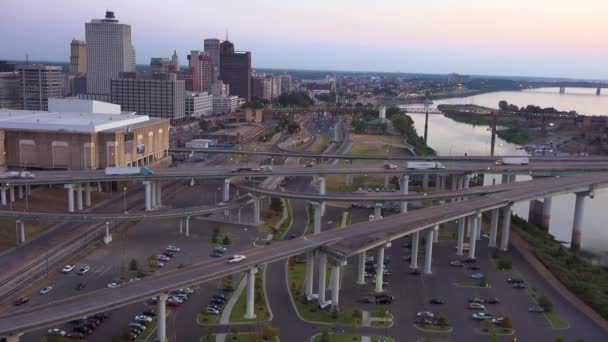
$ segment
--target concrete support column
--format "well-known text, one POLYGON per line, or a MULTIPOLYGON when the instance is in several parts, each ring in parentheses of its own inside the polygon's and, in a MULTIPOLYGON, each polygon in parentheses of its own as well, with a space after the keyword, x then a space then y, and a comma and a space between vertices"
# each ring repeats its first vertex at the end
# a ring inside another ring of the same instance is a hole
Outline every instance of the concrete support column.
POLYGON ((480 213, 476 215, 476 219, 477 223, 476 224, 475 239, 477 240, 481 240, 482 219, 482 214, 480 213))
MULTIPOLYGON (((319 176, 319 194, 321 195, 325 195, 326 193, 326 180, 324 176, 319 176)), ((323 201, 321 201, 321 215, 324 216, 325 212, 325 202, 323 201)))
POLYGON ((27 196, 31 195, 31 185, 28 184, 24 187, 26 187, 26 195, 29 195, 27 196))
POLYGON ((470 183, 471 175, 468 174, 463 177, 464 179, 463 189, 469 189, 470 187, 470 183))
POLYGON ((321 225, 322 207, 320 203, 318 202, 311 202, 311 205, 313 209, 313 216, 314 214, 313 221, 313 234, 317 234, 321 233, 321 225))
MULTIPOLYGON (((454 191, 458 190, 459 182, 459 176, 457 175, 451 175, 451 190, 454 191)), ((455 197, 450 200, 452 203, 457 201, 457 198, 455 197)))
POLYGON ((503 218, 501 236, 501 242, 500 249, 504 251, 508 250, 509 235, 510 231, 511 213, 512 205, 510 204, 503 208, 503 218))
POLYGON ((435 191, 439 191, 441 186, 441 176, 438 174, 436 174, 435 177, 435 191))
POLYGON ((7 204, 7 199, 6 192, 7 188, 6 187, 2 187, 0 190, 0 194, 1 204, 4 206, 8 205, 7 204))
POLYGON ((76 189, 77 193, 77 207, 79 211, 82 211, 83 209, 83 188, 82 184, 78 184, 76 189))
POLYGON ((156 203, 157 207, 161 207, 162 205, 162 184, 160 180, 159 180, 155 183, 156 185, 156 203))
POLYGON ((423 178, 422 187, 424 191, 427 191, 428 189, 429 175, 430 174, 426 173, 424 175, 423 173, 423 178))
MULTIPOLYGON (((401 185, 402 194, 405 195, 409 194, 409 177, 408 175, 404 175, 402 180, 401 185)), ((401 213, 407 213, 408 208, 407 210, 408 203, 407 201, 403 201, 399 204, 401 205, 400 209, 401 213)), ((424 175, 428 176, 428 173, 424 175)), ((428 182, 428 178, 427 176, 427 180, 428 182)))
POLYGON ((152 197, 151 182, 149 181, 143 181, 142 183, 144 184, 145 188, 145 210, 148 211, 152 210, 152 202, 151 195, 152 197))
POLYGON ((339 299, 340 281, 340 277, 341 265, 339 264, 333 264, 332 267, 332 290, 331 288, 332 294, 332 308, 334 309, 338 309, 339 299))
POLYGON ((23 199, 24 194, 23 187, 24 186, 20 185, 18 187, 18 197, 19 199, 23 199))
POLYGON ((471 258, 475 258, 476 240, 478 225, 477 215, 475 214, 470 216, 469 215, 468 219, 470 223, 470 230, 471 230, 469 238, 469 250, 468 257, 471 258))
POLYGON ((358 265, 357 282, 355 282, 359 285, 365 285, 365 264, 366 252, 364 251, 358 254, 358 265))
POLYGON ((86 207, 91 207, 92 203, 91 200, 91 184, 87 182, 85 186, 85 203, 86 207))
POLYGON ((156 199, 156 186, 155 181, 151 181, 150 183, 151 193, 151 207, 152 209, 156 209, 157 208, 156 199))
POLYGON ((254 225, 256 225, 260 224, 260 217, 261 205, 261 201, 260 197, 254 196, 252 196, 253 200, 253 221, 254 225))
POLYGON ((257 272, 257 268, 252 268, 247 271, 247 289, 246 308, 246 312, 244 316, 245 319, 253 319, 256 317, 254 308, 255 300, 255 275, 257 272))
POLYGON ((9 188, 9 192, 10 202, 15 202, 15 191, 14 186, 10 186, 9 188))
POLYGON ((110 232, 110 225, 108 221, 106 221, 105 226, 105 234, 103 240, 105 244, 109 244, 112 240, 112 236, 110 232))
POLYGON ((375 203, 374 206, 374 219, 377 220, 381 219, 382 216, 381 213, 382 208, 383 204, 381 203, 375 203))
POLYGON ((25 242, 26 240, 25 235, 24 222, 21 220, 17 220, 17 224, 19 229, 18 242, 20 244, 26 243, 25 242))
POLYGON ((376 263, 376 275, 375 292, 383 292, 383 285, 384 263, 384 247, 380 247, 378 250, 377 258, 376 263))
POLYGON ((541 227, 547 231, 549 230, 550 224, 551 215, 552 197, 545 197, 543 203, 542 218, 542 222, 541 227))
POLYGON ((465 227, 467 218, 466 217, 462 217, 458 219, 458 225, 457 244, 457 248, 456 255, 461 256, 463 255, 463 247, 464 243, 465 227))
POLYGON ((446 190, 447 180, 447 176, 441 176, 441 184, 440 182, 441 186, 440 189, 441 191, 445 191, 446 190))
POLYGON ((65 184, 64 187, 66 188, 68 197, 68 212, 74 212, 74 184, 65 184))
POLYGON ((580 250, 582 231, 582 217, 583 219, 585 201, 588 193, 576 193, 573 222, 572 228, 571 243, 570 249, 574 251, 580 250))
POLYGON ((306 269, 305 290, 306 296, 311 296, 313 292, 314 282, 314 251, 310 251, 306 253, 306 269))
POLYGON ((509 183, 515 183, 516 181, 516 175, 512 174, 514 175, 510 175, 509 178, 509 183))
POLYGON ((222 201, 225 202, 229 201, 230 197, 230 178, 225 178, 224 181, 223 192, 223 196, 222 201))
POLYGON ((509 183, 509 180, 510 178, 508 174, 502 174, 501 179, 501 184, 505 184, 509 183))
POLYGON ((417 231, 412 234, 411 241, 411 255, 410 268, 415 269, 419 268, 418 267, 418 261, 417 263, 418 257, 419 236, 419 232, 417 231))
POLYGON ((157 312, 157 340, 161 342, 167 342, 166 333, 166 301, 168 298, 168 294, 162 294, 158 295, 157 312))
POLYGON ((326 279, 327 259, 327 255, 324 253, 320 253, 318 260, 319 262, 319 277, 318 282, 319 298, 319 302, 325 301, 326 299, 326 279))
POLYGON ((424 273, 427 274, 431 274, 432 255, 433 241, 434 230, 431 228, 426 230, 426 243, 425 258, 425 262, 424 273))
POLYGON ((183 234, 183 220, 184 219, 180 218, 179 223, 180 224, 179 227, 179 233, 180 235, 183 234))
POLYGON ((190 216, 188 216, 187 218, 186 216, 185 223, 185 236, 188 237, 189 237, 189 224, 190 216))
POLYGON ((497 229, 498 225, 499 213, 499 209, 492 209, 491 216, 490 232, 489 237, 489 247, 494 248, 496 247, 497 229))
POLYGON ((384 188, 388 188, 389 184, 389 175, 385 175, 384 178, 384 188))
POLYGON ((433 241, 434 243, 438 243, 439 241, 439 225, 436 225, 433 230, 434 230, 433 237, 433 241))

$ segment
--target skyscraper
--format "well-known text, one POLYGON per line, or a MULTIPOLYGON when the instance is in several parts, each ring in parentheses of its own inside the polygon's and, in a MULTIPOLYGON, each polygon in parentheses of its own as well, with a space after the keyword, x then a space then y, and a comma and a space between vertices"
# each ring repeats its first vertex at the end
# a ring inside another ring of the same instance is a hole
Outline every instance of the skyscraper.
POLYGON ((21 65, 17 67, 19 78, 19 95, 20 109, 27 110, 31 110, 44 111, 48 110, 48 98, 61 98, 63 95, 63 75, 61 66, 54 66, 35 64, 33 65, 21 65))
POLYGON ((188 56, 189 66, 193 72, 193 77, 192 90, 196 92, 210 92, 211 86, 212 61, 208 53, 200 51, 193 50, 188 56))
POLYGON ((175 49, 171 59, 171 63, 174 67, 176 72, 180 70, 179 59, 178 55, 177 54, 175 49))
POLYGON ((135 52, 131 42, 131 26, 127 24, 121 24, 115 17, 113 12, 107 11, 104 19, 94 19, 89 23, 85 23, 86 43, 87 73, 87 93, 94 95, 109 95, 111 88, 111 80, 119 78, 120 72, 130 72, 135 71, 135 52))
POLYGON ((70 57, 69 74, 86 74, 86 44, 84 41, 73 39, 70 45, 70 57))
POLYGON ((220 70, 219 79, 220 79, 229 85, 229 89, 230 95, 234 95, 249 101, 251 97, 251 76, 252 72, 251 65, 251 52, 242 52, 234 50, 234 46, 231 42, 226 40, 220 44, 220 70))
POLYGON ((219 78, 220 58, 220 40, 215 38, 209 39, 204 39, 204 51, 208 53, 211 59, 212 67, 211 83, 215 83, 219 78))

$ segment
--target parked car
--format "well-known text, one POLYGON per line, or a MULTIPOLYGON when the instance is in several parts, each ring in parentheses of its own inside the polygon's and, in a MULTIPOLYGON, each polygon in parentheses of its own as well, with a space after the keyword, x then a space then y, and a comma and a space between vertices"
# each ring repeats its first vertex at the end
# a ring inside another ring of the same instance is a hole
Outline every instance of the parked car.
POLYGON ((484 277, 483 274, 479 273, 475 273, 477 274, 472 274, 471 273, 470 278, 476 279, 480 279, 484 277))
POLYGON ((520 278, 509 278, 505 281, 507 281, 507 283, 513 284, 520 283, 524 283, 524 280, 520 278))
POLYGON ((450 266, 459 267, 463 267, 464 265, 461 261, 455 260, 457 261, 452 261, 450 262, 450 266))
POLYGON ((491 315, 483 312, 478 312, 480 313, 476 313, 472 314, 472 318, 475 320, 480 320, 491 319, 492 317, 491 315))
POLYGON ((171 258, 163 254, 159 254, 158 256, 157 254, 157 260, 163 262, 167 262, 171 260, 171 258))
POLYGON ((319 300, 319 294, 318 294, 312 293, 314 294, 306 295, 305 297, 307 302, 315 302, 319 300))
POLYGON ((82 267, 81 267, 78 272, 79 275, 84 275, 89 272, 90 268, 90 266, 86 266, 86 265, 82 267))
POLYGON ((18 299, 15 303, 16 306, 20 306, 25 304, 29 302, 29 298, 27 297, 22 297, 18 299))
POLYGON ((39 292, 42 296, 43 295, 47 294, 53 290, 53 285, 48 285, 39 290, 39 292))
POLYGON ((166 247, 166 251, 173 252, 181 252, 181 248, 171 245, 170 245, 166 247))
POLYGON ((74 268, 76 266, 69 264, 67 266, 66 264, 62 270, 62 273, 66 274, 71 272, 74 268))
POLYGON ((146 329, 146 326, 140 323, 132 322, 128 324, 129 329, 130 328, 132 327, 138 329, 142 331, 146 329))
POLYGON ((498 298, 487 298, 489 299, 485 299, 485 303, 488 304, 499 304, 500 302, 498 298))
POLYGON ((480 270, 480 267, 473 265, 472 266, 468 266, 467 269, 470 270, 480 270))
POLYGON ((242 255, 234 255, 230 257, 229 256, 228 262, 229 264, 236 263, 240 262, 246 259, 246 256, 242 255))
POLYGON ((156 314, 154 310, 150 309, 143 311, 142 314, 143 315, 154 318, 155 316, 156 318, 156 314))
POLYGON ((207 306, 206 311, 208 314, 219 315, 220 313, 221 312, 217 309, 209 307, 208 308, 207 306))
POLYGON ((485 306, 483 304, 477 303, 469 303, 468 307, 469 309, 478 310, 485 310, 485 306))
POLYGON ((359 298, 359 302, 366 304, 375 304, 375 299, 374 299, 370 297, 364 296, 359 298))
POLYGON ((74 339, 83 339, 87 336, 81 332, 73 331, 66 335, 66 337, 74 339))
POLYGON ((217 251, 213 251, 208 255, 211 257, 222 257, 223 255, 223 253, 217 251))
POLYGON ((391 298, 393 297, 379 297, 381 298, 376 298, 376 304, 386 305, 387 304, 392 304, 393 299, 391 298))
POLYGON ((492 324, 500 326, 503 324, 504 318, 502 317, 497 317, 491 320, 492 324))
POLYGON ((525 289, 526 287, 526 285, 522 283, 516 283, 512 285, 512 288, 519 289, 525 289))
POLYGON ((106 285, 108 286, 106 287, 111 288, 117 288, 121 285, 116 281, 112 281, 106 285))
POLYGON ((93 331, 93 330, 85 326, 81 325, 76 325, 78 326, 73 327, 73 331, 81 333, 85 335, 90 335, 93 331))
POLYGON ((66 332, 63 330, 57 328, 53 328, 48 330, 48 334, 53 335, 66 336, 66 332))
POLYGON ((466 264, 472 263, 475 263, 476 261, 476 259, 474 258, 468 258, 461 261, 466 264))
POLYGON ((179 306, 180 303, 174 300, 172 300, 168 299, 166 302, 166 306, 169 307, 175 307, 179 306))
POLYGON ((531 306, 528 309, 529 312, 539 312, 541 313, 545 311, 543 307, 535 305, 531 306))
POLYGON ((419 311, 416 316, 419 318, 425 318, 423 317, 430 318, 434 318, 434 314, 432 312, 428 311, 419 311))
POLYGON ((319 308, 323 310, 328 308, 331 307, 332 303, 332 301, 331 300, 327 300, 325 301, 324 301, 320 303, 319 304, 319 308))
POLYGON ((480 298, 474 297, 473 298, 469 298, 469 303, 475 303, 484 304, 485 302, 485 300, 480 298))
POLYGON ((151 262, 150 260, 150 265, 152 266, 161 268, 164 267, 165 264, 161 261, 156 260, 152 260, 151 262))
POLYGON ((437 299, 430 299, 429 302, 431 304, 444 304, 444 301, 437 299))
POLYGON ((221 291, 229 292, 233 292, 234 291, 234 287, 230 285, 227 285, 220 288, 221 291))
POLYGON ((134 317, 135 321, 143 321, 149 323, 151 323, 153 319, 151 317, 144 315, 138 315, 134 317))
POLYGON ((412 275, 421 275, 421 271, 418 269, 413 269, 407 272, 409 273, 407 274, 412 275))
POLYGON ((213 247, 214 252, 215 251, 219 251, 217 252, 223 253, 227 252, 228 249, 226 247, 217 245, 213 247))

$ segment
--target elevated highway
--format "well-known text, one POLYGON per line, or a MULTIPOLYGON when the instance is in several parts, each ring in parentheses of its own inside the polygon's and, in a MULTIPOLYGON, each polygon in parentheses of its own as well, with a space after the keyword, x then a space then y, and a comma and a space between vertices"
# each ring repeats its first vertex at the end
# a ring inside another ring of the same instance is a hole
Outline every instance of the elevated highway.
MULTIPOLYGON (((421 209, 410 213, 394 215, 378 221, 358 223, 344 228, 330 230, 314 235, 297 238, 276 243, 269 246, 248 250, 242 253, 248 257, 243 263, 229 264, 224 260, 215 260, 203 262, 141 280, 116 289, 103 289, 57 301, 53 303, 29 308, 0 315, 0 336, 15 335, 19 333, 56 324, 94 313, 113 309, 182 287, 216 279, 235 272, 250 270, 264 264, 316 249, 320 249, 335 260, 343 260, 365 250, 385 244, 402 236, 425 230, 439 224, 486 211, 512 205, 516 202, 574 192, 582 196, 593 195, 595 191, 608 187, 608 173, 587 174, 523 182, 513 189, 468 200, 421 209)), ((505 217, 510 217, 510 210, 505 217)))

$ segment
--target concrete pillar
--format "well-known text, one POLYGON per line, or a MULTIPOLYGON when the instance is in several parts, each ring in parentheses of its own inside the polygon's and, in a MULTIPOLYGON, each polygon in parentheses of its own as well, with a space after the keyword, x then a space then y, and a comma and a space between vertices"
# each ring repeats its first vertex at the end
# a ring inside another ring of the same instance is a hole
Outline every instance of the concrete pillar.
POLYGON ((482 214, 480 213, 476 215, 476 219, 477 223, 476 224, 475 239, 477 240, 481 240, 482 219, 482 214))
POLYGON ((327 259, 327 255, 324 253, 320 253, 318 260, 319 262, 319 277, 318 282, 319 298, 319 302, 325 301, 326 297, 326 277, 327 259))
POLYGON ((23 186, 21 185, 16 186, 18 187, 18 197, 19 199, 23 199, 24 194, 23 190, 23 186))
POLYGON ((424 191, 427 191, 428 189, 429 175, 430 174, 426 173, 424 174, 423 175, 423 182, 422 186, 424 191))
MULTIPOLYGON (((401 185, 402 194, 405 195, 409 194, 409 177, 408 175, 404 175, 402 180, 401 185)), ((400 209, 401 213, 407 213, 407 209, 408 203, 407 201, 403 201, 399 204, 401 205, 400 209)), ((424 174, 427 176, 427 182, 428 180, 428 174, 424 174)))
POLYGON ((260 224, 260 221, 261 201, 260 197, 254 196, 252 196, 253 200, 253 221, 254 225, 256 225, 260 224))
POLYGON ((15 335, 6 336, 5 338, 6 342, 19 342, 19 334, 15 334, 15 335))
POLYGON ((254 308, 255 300, 255 275, 257 272, 257 268, 252 268, 247 271, 247 289, 246 308, 246 312, 244 318, 247 319, 253 319, 256 317, 254 308))
POLYGON ((314 215, 313 224, 313 234, 317 234, 321 233, 321 224, 322 208, 321 204, 317 202, 312 202, 314 203, 311 203, 313 210, 314 215))
POLYGON ((85 203, 86 207, 91 207, 92 203, 91 200, 91 184, 87 182, 85 186, 85 203))
POLYGON ((190 216, 188 216, 187 218, 186 216, 185 223, 185 236, 188 237, 189 237, 189 224, 190 216))
POLYGON ((66 188, 68 197, 68 212, 74 212, 74 184, 65 184, 64 187, 66 188))
POLYGON ((468 257, 471 258, 475 258, 476 240, 478 225, 477 215, 475 214, 468 217, 470 224, 470 230, 471 230, 469 238, 469 250, 468 257))
POLYGON ((439 241, 439 225, 435 225, 434 229, 433 237, 433 241, 434 243, 438 243, 439 241))
MULTIPOLYGON (((326 193, 326 180, 324 176, 319 176, 319 194, 321 195, 325 195, 326 193)), ((321 215, 324 216, 325 212, 325 202, 323 201, 321 201, 321 215)))
POLYGON ((584 211, 584 206, 587 195, 587 193, 576 193, 573 222, 572 229, 571 244, 570 249, 574 251, 580 250, 582 231, 582 222, 584 211))
POLYGON ((499 213, 499 209, 492 209, 491 216, 490 232, 489 237, 489 247, 494 248, 496 247, 497 229, 498 225, 499 213))
POLYGON ((152 209, 156 209, 157 208, 156 199, 156 186, 155 181, 151 181, 150 183, 151 195, 150 193, 151 199, 151 207, 152 209))
POLYGON ((419 232, 417 231, 412 234, 411 241, 411 255, 410 268, 415 269, 419 268, 418 267, 418 261, 417 263, 418 258, 418 254, 419 236, 419 232))
POLYGON ((77 191, 77 207, 79 211, 82 211, 83 209, 83 187, 81 183, 77 184, 76 193, 77 191))
POLYGON ((183 220, 184 219, 180 218, 179 223, 180 224, 179 227, 179 231, 180 235, 183 234, 183 220))
POLYGON ((384 188, 388 188, 389 184, 389 175, 385 175, 384 178, 384 188))
POLYGON ((374 206, 374 219, 377 220, 381 219, 382 215, 381 216, 382 203, 375 203, 374 206))
POLYGON ((355 282, 359 285, 365 285, 365 276, 364 278, 365 272, 365 264, 366 252, 364 251, 359 253, 358 258, 358 265, 357 282, 355 282))
POLYGON ((510 204, 503 208, 503 218, 501 236, 501 242, 500 249, 504 251, 508 250, 509 235, 510 231, 511 213, 512 205, 510 204))
POLYGON ((10 186, 9 189, 10 202, 15 202, 15 193, 14 186, 10 186))
POLYGON ((467 217, 460 217, 458 220, 457 248, 456 255, 458 256, 462 256, 463 254, 463 249, 465 232, 465 228, 467 217))
POLYGON ((376 277, 375 292, 383 292, 383 285, 384 263, 384 247, 380 247, 378 250, 377 258, 376 263, 376 277))
POLYGON ((447 180, 447 176, 441 176, 441 184, 440 182, 441 186, 440 189, 441 191, 445 191, 446 190, 447 180))
POLYGON ((542 221, 541 227, 547 231, 549 230, 550 225, 551 211, 552 201, 552 197, 545 197, 543 202, 542 221))
POLYGON ((225 178, 224 181, 223 192, 223 196, 222 201, 225 202, 229 201, 230 197, 230 178, 225 178))
POLYGON ((469 189, 470 187, 470 181, 471 175, 468 175, 468 174, 463 177, 464 181, 463 185, 463 189, 469 189))
POLYGON ((19 244, 25 243, 25 236, 24 221, 20 220, 17 220, 17 224, 19 228, 19 235, 18 240, 19 244))
POLYGON ((334 309, 338 309, 339 299, 340 275, 341 265, 339 264, 333 264, 332 267, 332 307, 334 309))
POLYGON ((31 185, 27 184, 29 185, 26 185, 26 195, 29 195, 27 196, 31 195, 31 185))
POLYGON ((306 253, 306 271, 305 288, 305 292, 307 296, 308 296, 312 295, 313 291, 314 283, 314 251, 310 251, 306 253))
POLYGON ((441 176, 438 174, 436 174, 435 177, 435 191, 440 191, 441 183, 440 185, 441 181, 441 176))
POLYGON ((6 187, 2 187, 0 190, 0 193, 1 203, 3 206, 7 205, 7 199, 6 192, 7 188, 6 187))
POLYGON ((156 203, 157 207, 161 207, 162 205, 162 185, 160 180, 159 180, 155 182, 156 186, 156 203))
POLYGON ((106 221, 105 226, 105 234, 103 240, 105 244, 109 244, 112 240, 112 236, 110 233, 109 224, 110 223, 106 221))
POLYGON ((508 174, 502 174, 501 179, 501 184, 505 184, 509 183, 509 180, 510 178, 508 174))
POLYGON ((143 181, 142 183, 144 184, 145 188, 145 210, 148 211, 152 210, 152 200, 151 198, 152 194, 151 185, 151 181, 143 181))
POLYGON ((163 293, 158 296, 157 311, 157 340, 161 342, 167 341, 166 334, 166 301, 168 298, 168 294, 163 293))
POLYGON ((516 175, 514 174, 512 175, 510 175, 509 178, 509 183, 515 183, 516 181, 516 175))
POLYGON ((426 232, 426 243, 425 258, 425 262, 424 273, 427 274, 431 274, 432 255, 433 241, 434 230, 432 228, 428 228, 426 232))

